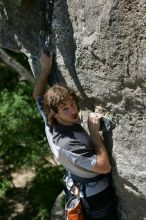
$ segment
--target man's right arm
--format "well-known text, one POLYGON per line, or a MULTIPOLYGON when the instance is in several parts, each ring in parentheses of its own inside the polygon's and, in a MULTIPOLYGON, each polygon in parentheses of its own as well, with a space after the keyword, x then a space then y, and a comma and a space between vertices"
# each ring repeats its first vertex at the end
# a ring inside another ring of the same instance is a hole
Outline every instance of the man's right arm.
POLYGON ((35 100, 39 100, 38 99, 39 96, 43 96, 46 90, 46 88, 48 84, 48 78, 51 71, 52 63, 52 55, 51 55, 48 57, 42 50, 41 52, 40 62, 41 66, 41 72, 36 82, 33 93, 33 96, 35 100))

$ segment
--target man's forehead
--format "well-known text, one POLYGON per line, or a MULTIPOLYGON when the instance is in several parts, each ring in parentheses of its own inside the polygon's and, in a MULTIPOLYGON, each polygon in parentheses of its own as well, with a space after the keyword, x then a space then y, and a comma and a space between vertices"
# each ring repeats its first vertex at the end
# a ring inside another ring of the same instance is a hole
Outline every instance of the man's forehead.
POLYGON ((73 103, 73 98, 69 96, 69 97, 62 101, 61 102, 58 107, 61 108, 71 103, 72 101, 73 103))

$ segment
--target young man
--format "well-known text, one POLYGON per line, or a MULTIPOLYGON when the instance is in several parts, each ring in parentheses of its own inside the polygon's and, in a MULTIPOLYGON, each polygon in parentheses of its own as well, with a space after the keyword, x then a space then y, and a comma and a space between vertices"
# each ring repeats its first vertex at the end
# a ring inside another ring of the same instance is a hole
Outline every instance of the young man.
POLYGON ((38 103, 40 112, 44 120, 46 133, 50 147, 54 155, 71 175, 66 178, 67 188, 69 189, 73 186, 73 181, 79 180, 84 183, 85 188, 82 196, 84 196, 89 206, 90 217, 87 219, 94 220, 117 220, 113 203, 112 189, 109 182, 108 175, 111 170, 111 166, 106 149, 103 143, 103 141, 99 133, 101 114, 90 113, 88 120, 88 124, 90 135, 86 132, 80 124, 79 107, 79 96, 74 90, 60 85, 52 86, 46 93, 45 91, 52 64, 52 56, 49 57, 44 53, 42 51, 40 60, 41 66, 41 73, 37 81, 34 89, 33 96, 38 103))

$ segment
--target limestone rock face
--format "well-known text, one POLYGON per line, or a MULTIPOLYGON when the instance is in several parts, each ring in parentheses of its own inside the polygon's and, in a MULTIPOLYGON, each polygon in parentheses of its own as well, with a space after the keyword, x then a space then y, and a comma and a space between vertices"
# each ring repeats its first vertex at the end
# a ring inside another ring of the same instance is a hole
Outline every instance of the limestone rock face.
MULTIPOLYGON (((119 215, 122 220, 141 220, 146 219, 146 81, 146 15, 146 2, 143 0, 135 0, 131 1, 121 0, 94 0, 90 1, 80 0, 55 0, 54 5, 53 19, 54 41, 54 49, 56 52, 56 70, 55 74, 59 81, 79 90, 83 98, 81 102, 85 119, 87 118, 87 112, 96 108, 99 104, 107 113, 111 115, 116 122, 116 127, 113 132, 113 140, 112 157, 114 162, 113 173, 114 182, 119 200, 119 215)), ((36 5, 36 1, 30 1, 29 6, 26 11, 25 0, 23 5, 19 8, 13 5, 12 1, 0 0, 0 11, 1 15, 0 22, 0 46, 2 47, 24 52, 32 60, 37 60, 39 53, 39 45, 38 41, 40 28, 41 28, 39 15, 40 5, 36 5)), ((30 61, 33 68, 34 74, 38 74, 38 63, 30 61)))
POLYGON ((17 52, 22 52, 28 56, 29 61, 32 71, 37 75, 39 71, 38 59, 39 49, 39 34, 41 26, 40 11, 41 11, 40 0, 36 1, 32 0, 26 0, 20 1, 22 5, 17 5, 18 0, 0 0, 0 47, 9 49, 13 50, 17 52))

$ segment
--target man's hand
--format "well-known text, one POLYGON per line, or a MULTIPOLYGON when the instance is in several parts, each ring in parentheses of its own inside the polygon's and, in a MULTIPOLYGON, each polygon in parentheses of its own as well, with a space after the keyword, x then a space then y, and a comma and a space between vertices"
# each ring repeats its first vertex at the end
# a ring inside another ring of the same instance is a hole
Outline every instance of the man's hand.
POLYGON ((88 119, 88 126, 91 136, 93 134, 94 135, 99 133, 100 125, 100 120, 102 116, 101 114, 97 113, 90 113, 88 119))

